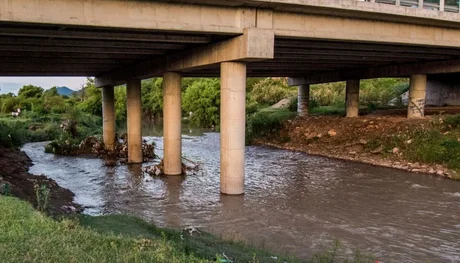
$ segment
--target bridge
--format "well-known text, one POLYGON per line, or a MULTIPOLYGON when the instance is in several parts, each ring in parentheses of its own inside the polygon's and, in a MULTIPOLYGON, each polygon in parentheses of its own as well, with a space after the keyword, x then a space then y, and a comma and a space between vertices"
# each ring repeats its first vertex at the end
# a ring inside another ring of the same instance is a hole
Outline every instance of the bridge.
POLYGON ((96 76, 96 86, 102 88, 103 97, 104 141, 108 148, 113 146, 115 136, 114 86, 127 84, 128 135, 129 163, 142 163, 141 102, 141 79, 163 76, 164 104, 164 162, 166 175, 181 174, 181 77, 221 77, 221 193, 226 194, 244 194, 245 108, 245 91, 246 77, 290 77, 289 84, 299 86, 299 114, 308 114, 309 84, 347 80, 347 117, 358 116, 359 80, 382 77, 411 77, 408 118, 423 116, 427 75, 460 72, 460 18, 458 2, 450 0, 365 0, 169 0, 161 1, 144 0, 0 0, 0 76, 96 76))

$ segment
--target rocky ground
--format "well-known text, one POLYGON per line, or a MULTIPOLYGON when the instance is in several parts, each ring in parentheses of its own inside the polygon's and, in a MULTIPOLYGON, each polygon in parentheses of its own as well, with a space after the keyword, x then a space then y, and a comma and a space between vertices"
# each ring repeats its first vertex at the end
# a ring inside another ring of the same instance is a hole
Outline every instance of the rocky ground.
POLYGON ((37 205, 36 187, 46 186, 46 189, 49 189, 48 199, 49 197, 47 212, 53 215, 56 215, 72 213, 78 213, 81 209, 81 207, 73 202, 74 194, 69 190, 61 187, 53 180, 42 175, 38 176, 28 173, 28 169, 34 164, 24 152, 14 149, 9 149, 0 147, 0 193, 4 195, 11 195, 30 202, 35 206, 37 205))
MULTIPOLYGON (((419 173, 435 174, 449 178, 458 178, 457 172, 438 164, 427 164, 411 162, 406 159, 401 149, 396 147, 390 148, 374 143, 378 137, 386 137, 390 138, 396 134, 411 134, 414 130, 427 127, 432 121, 432 117, 410 120, 404 117, 392 116, 368 116, 356 118, 347 118, 332 116, 320 116, 298 117, 285 123, 283 128, 277 136, 257 140, 256 143, 291 150, 305 152, 309 154, 317 155, 375 165, 394 168, 419 173)), ((406 143, 411 144, 410 138, 406 143)))

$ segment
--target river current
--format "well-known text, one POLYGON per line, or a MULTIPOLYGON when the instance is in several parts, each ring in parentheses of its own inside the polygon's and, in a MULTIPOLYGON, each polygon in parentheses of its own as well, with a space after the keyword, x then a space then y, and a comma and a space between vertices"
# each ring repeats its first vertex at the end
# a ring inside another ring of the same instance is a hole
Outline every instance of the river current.
MULTIPOLYGON (((262 246, 273 251, 308 259, 315 253, 329 249, 335 239, 340 240, 343 247, 342 254, 351 254, 357 247, 361 252, 375 255, 380 262, 460 262, 460 183, 432 176, 415 174, 389 169, 313 156, 301 153, 262 147, 246 147, 246 191, 244 196, 221 196, 219 190, 219 133, 203 133, 184 129, 183 142, 183 155, 189 159, 202 162, 203 171, 186 177, 154 178, 142 175, 141 166, 127 166, 105 167, 100 159, 90 158, 60 157, 44 153, 44 143, 28 143, 23 148, 35 164, 29 171, 34 174, 44 174, 75 193, 75 201, 85 207, 85 213, 93 215, 112 214, 127 214, 139 216, 160 226, 180 228, 191 226, 198 227, 226 238, 242 240, 255 246, 262 246)), ((157 143, 157 154, 162 155, 162 139, 154 129, 143 134, 152 135, 143 139, 157 143)))

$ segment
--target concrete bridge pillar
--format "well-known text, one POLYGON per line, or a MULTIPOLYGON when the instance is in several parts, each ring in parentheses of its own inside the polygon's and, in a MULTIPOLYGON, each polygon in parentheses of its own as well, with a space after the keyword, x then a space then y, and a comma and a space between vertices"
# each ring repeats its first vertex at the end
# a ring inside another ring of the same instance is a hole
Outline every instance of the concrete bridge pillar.
POLYGON ((354 117, 358 117, 359 111, 359 94, 360 80, 347 80, 346 85, 346 117, 350 118, 354 117))
POLYGON ((310 90, 310 86, 309 84, 305 84, 303 85, 299 85, 298 88, 298 115, 301 116, 306 116, 309 114, 309 110, 310 90))
POLYGON ((427 77, 426 75, 411 75, 410 80, 409 98, 408 107, 408 115, 407 113, 408 118, 419 118, 424 116, 425 102, 426 91, 427 77))
POLYGON ((143 162, 142 141, 142 130, 141 126, 142 122, 141 93, 141 81, 137 79, 132 79, 127 82, 127 119, 128 161, 129 164, 141 163, 143 162))
POLYGON ((102 93, 103 125, 103 139, 105 148, 109 150, 113 150, 114 148, 116 129, 115 118, 114 95, 114 86, 103 86, 102 89, 102 93))
POLYGON ((181 175, 182 173, 181 135, 181 77, 179 73, 164 73, 163 80, 163 92, 164 104, 163 111, 164 119, 163 117, 164 129, 164 173, 167 175, 181 175))
POLYGON ((241 62, 222 62, 221 66, 221 147, 220 160, 221 164, 220 173, 221 194, 236 195, 244 194, 245 153, 245 121, 246 115, 245 111, 246 95, 246 64, 241 62))

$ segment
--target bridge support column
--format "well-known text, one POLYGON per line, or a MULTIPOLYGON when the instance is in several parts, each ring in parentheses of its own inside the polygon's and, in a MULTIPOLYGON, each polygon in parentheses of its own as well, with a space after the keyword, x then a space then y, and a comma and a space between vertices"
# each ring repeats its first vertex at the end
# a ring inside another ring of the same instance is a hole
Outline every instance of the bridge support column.
POLYGON ((223 62, 221 65, 221 127, 220 179, 221 193, 231 195, 237 195, 244 194, 245 153, 245 121, 246 115, 245 111, 246 95, 246 64, 242 62, 223 62))
POLYGON ((142 122, 141 95, 141 81, 136 79, 127 81, 127 121, 128 163, 132 164, 139 163, 143 163, 142 140, 142 130, 141 126, 142 122))
POLYGON ((310 90, 310 86, 307 84, 303 84, 305 85, 299 85, 298 88, 298 115, 301 116, 306 116, 309 114, 309 110, 310 90))
POLYGON ((407 114, 408 118, 419 118, 424 116, 425 102, 426 91, 427 77, 426 75, 411 75, 410 80, 409 98, 408 107, 408 112, 407 114))
POLYGON ((358 80, 347 80, 346 85, 346 117, 350 118, 354 117, 358 117, 359 111, 359 91, 360 81, 358 80))
POLYGON ((164 171, 165 175, 182 175, 181 134, 181 76, 176 73, 165 73, 163 77, 163 91, 164 105, 163 109, 164 137, 164 171))
POLYGON ((111 151, 114 150, 115 137, 116 129, 115 118, 114 95, 114 86, 103 86, 102 89, 102 98, 103 106, 102 104, 103 112, 103 138, 104 144, 106 149, 111 151))

